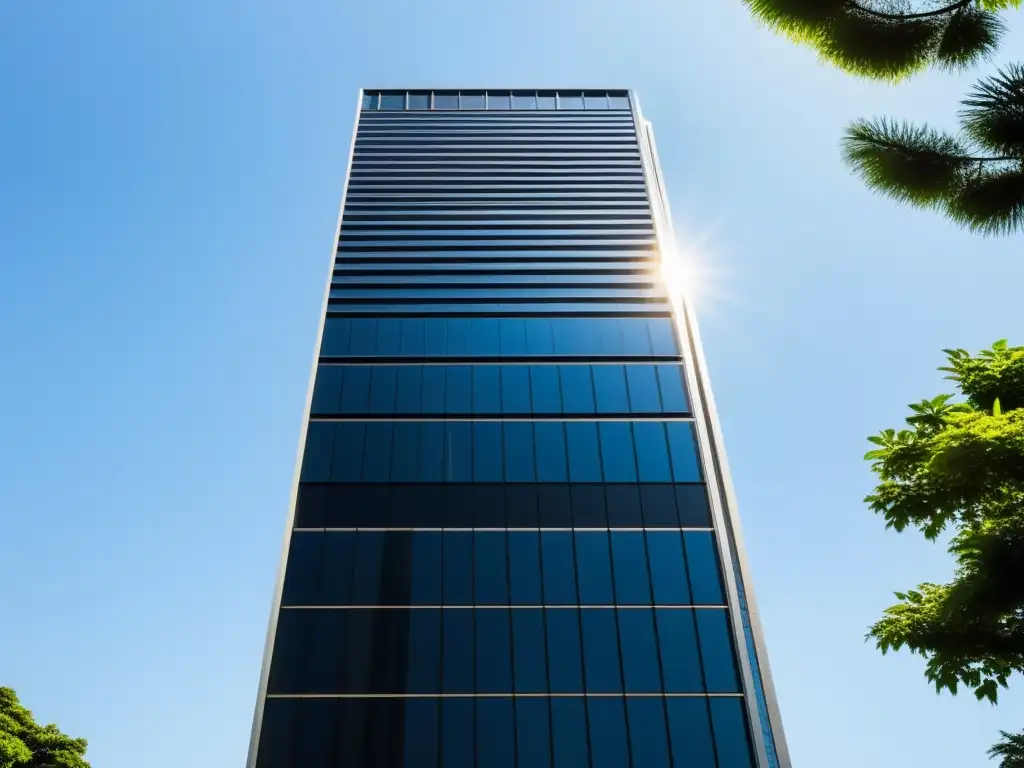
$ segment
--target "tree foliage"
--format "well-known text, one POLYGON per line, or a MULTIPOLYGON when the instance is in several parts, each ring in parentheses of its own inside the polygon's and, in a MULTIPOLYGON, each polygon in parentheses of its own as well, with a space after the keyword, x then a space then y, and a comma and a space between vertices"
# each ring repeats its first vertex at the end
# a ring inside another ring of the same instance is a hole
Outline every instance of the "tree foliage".
POLYGON ((1023 0, 745 0, 756 18, 771 28, 817 50, 823 61, 859 76, 891 81, 900 81, 931 66, 947 70, 963 70, 990 56, 997 48, 1005 29, 998 12, 1020 6, 1023 0))
POLYGON ((54 725, 41 725, 36 722, 32 713, 21 704, 15 692, 11 688, 0 687, 0 768, 91 768, 84 758, 87 747, 86 740, 72 738, 64 734, 54 725))
POLYGON ((842 145, 844 160, 869 187, 893 199, 923 208, 938 210, 955 222, 981 234, 1007 234, 1024 229, 1024 65, 1010 65, 995 76, 980 81, 962 103, 959 135, 950 135, 925 126, 917 126, 883 119, 854 121, 847 129, 842 145))
MULTIPOLYGON (((886 609, 867 635, 883 653, 904 648, 926 659, 926 676, 938 690, 956 694, 961 687, 971 688, 977 698, 995 703, 1014 672, 1024 672, 1024 520, 1024 347, 1010 347, 1004 339, 975 356, 962 349, 945 350, 949 364, 941 368, 958 387, 963 399, 954 403, 954 395, 945 394, 910 405, 905 430, 888 429, 868 439, 877 446, 866 454, 879 483, 865 501, 897 531, 915 528, 932 541, 945 531, 952 535, 949 550, 955 561, 954 578, 947 584, 926 583, 896 595, 899 602, 886 609)), ((1024 735, 1005 735, 989 754, 1002 759, 1003 768, 1024 767, 1024 735)))

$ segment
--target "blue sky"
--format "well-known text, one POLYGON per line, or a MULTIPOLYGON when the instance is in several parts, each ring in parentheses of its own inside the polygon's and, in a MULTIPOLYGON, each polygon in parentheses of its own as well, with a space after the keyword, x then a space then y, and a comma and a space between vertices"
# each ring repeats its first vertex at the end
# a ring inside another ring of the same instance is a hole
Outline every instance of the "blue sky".
MULTIPOLYGON (((41 718, 89 739, 96 768, 224 768, 244 760, 317 322, 359 86, 618 86, 635 88, 655 128, 680 240, 698 251, 705 276, 698 307, 792 755, 796 766, 980 766, 997 730, 1024 727, 1022 682, 998 709, 931 691, 918 658, 881 656, 861 639, 894 590, 949 576, 944 550, 886 531, 860 501, 871 485, 864 436, 902 420, 905 403, 946 390, 938 372, 943 347, 979 348, 1002 336, 1024 344, 1022 239, 983 240, 869 194, 840 164, 836 141, 850 118, 888 113, 949 125, 971 76, 929 75, 897 88, 857 81, 818 65, 813 54, 755 27, 740 0, 520 0, 514 3, 459 0, 277 3, 188 0, 162 4, 92 0, 88 3, 0 3, 0 361, 0 684, 14 686, 41 718)), ((1003 51, 1024 51, 1024 12, 1016 12, 1003 51)))

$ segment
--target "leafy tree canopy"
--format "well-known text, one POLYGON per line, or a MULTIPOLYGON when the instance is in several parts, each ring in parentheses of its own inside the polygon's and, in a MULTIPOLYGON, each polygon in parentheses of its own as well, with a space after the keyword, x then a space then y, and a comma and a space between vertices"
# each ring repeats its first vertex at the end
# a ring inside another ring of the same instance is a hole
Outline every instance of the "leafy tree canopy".
POLYGON ((931 66, 947 70, 961 70, 976 64, 996 50, 1005 29, 998 12, 1020 6, 1023 0, 745 0, 756 19, 796 41, 816 49, 824 61, 859 76, 891 81, 902 80, 931 66))
POLYGON ((941 212, 956 223, 983 234, 1007 234, 1024 229, 1024 65, 1016 64, 978 83, 962 104, 960 134, 952 135, 931 128, 881 119, 856 121, 849 126, 843 141, 843 158, 869 187, 898 201, 941 212))
POLYGON ((11 688, 0 687, 0 768, 91 768, 84 758, 87 747, 86 740, 72 738, 64 734, 54 725, 41 725, 36 722, 32 713, 21 704, 15 692, 11 688))
MULTIPOLYGON (((900 602, 886 609, 867 635, 883 653, 904 648, 927 659, 926 676, 937 689, 957 693, 961 686, 972 689, 977 698, 995 703, 1013 673, 1024 672, 1024 405, 1024 347, 1010 347, 1004 339, 976 356, 962 349, 946 350, 948 365, 941 368, 956 385, 964 399, 953 403, 953 395, 945 394, 910 405, 906 430, 888 429, 868 439, 877 446, 865 455, 880 482, 865 501, 897 531, 915 528, 932 541, 945 531, 951 534, 949 549, 956 563, 953 580, 946 584, 925 583, 910 591, 895 593, 900 602)), ((991 756, 1001 758, 1003 768, 1024 768, 1024 734, 1003 734, 1003 740, 989 751, 991 756)))

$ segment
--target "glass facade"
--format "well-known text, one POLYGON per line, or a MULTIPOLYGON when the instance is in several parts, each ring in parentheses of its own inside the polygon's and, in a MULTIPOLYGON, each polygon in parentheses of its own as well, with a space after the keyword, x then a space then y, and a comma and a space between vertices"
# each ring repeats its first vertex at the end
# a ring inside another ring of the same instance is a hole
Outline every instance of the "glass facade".
POLYGON ((257 708, 248 768, 669 768, 774 768, 780 760, 765 690, 733 539, 717 506, 716 477, 687 367, 686 329, 663 282, 650 179, 634 101, 626 91, 394 90, 363 92, 286 547, 257 708))

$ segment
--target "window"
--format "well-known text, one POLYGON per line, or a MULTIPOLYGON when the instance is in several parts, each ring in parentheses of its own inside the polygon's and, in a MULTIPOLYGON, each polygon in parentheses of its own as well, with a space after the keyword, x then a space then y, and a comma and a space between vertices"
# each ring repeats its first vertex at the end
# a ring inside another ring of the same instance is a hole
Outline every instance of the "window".
POLYGON ((626 383, 625 368, 620 365, 596 365, 590 366, 593 372, 595 392, 598 412, 602 413, 619 414, 628 413, 630 409, 626 383))
POLYGON ((405 706, 404 729, 405 727, 403 766, 423 766, 423 768, 436 768, 438 755, 439 708, 440 703, 439 699, 406 699, 405 706))
POLYGON ((540 91, 537 98, 538 109, 545 110, 552 110, 556 109, 556 99, 555 92, 551 91, 540 91))
MULTIPOLYGON (((664 704, 661 698, 633 697, 626 699, 628 725, 631 737, 630 742, 634 766, 667 766, 671 764, 666 736, 666 728, 664 704)), ((687 760, 681 763, 685 765, 698 765, 687 760)))
POLYGON ((486 103, 484 100, 482 91, 462 91, 462 110, 483 110, 486 103))
POLYGON ((610 605, 614 603, 612 592, 612 579, 608 538, 608 532, 579 531, 575 532, 576 560, 581 605, 610 605))
POLYGON ((506 110, 510 109, 510 95, 506 92, 488 92, 487 97, 487 107, 491 110, 506 110))
POLYGON ((474 715, 475 703, 471 698, 451 698, 442 700, 442 750, 443 768, 463 768, 474 765, 475 761, 474 715))
MULTIPOLYGON (((633 423, 637 461, 640 481, 646 483, 661 483, 670 482, 672 478, 665 434, 665 424, 658 422, 638 422, 633 423)), ((672 517, 676 516, 673 509, 672 517)))
POLYGON ((740 689, 735 659, 732 648, 733 644, 729 624, 729 618, 726 610, 708 610, 694 610, 703 664, 706 686, 709 693, 739 693, 740 689))
POLYGON ((693 423, 688 422, 668 422, 666 425, 674 478, 677 483, 698 482, 702 479, 700 463, 697 451, 696 436, 693 423))
POLYGON ((746 718, 743 709, 743 699, 732 697, 728 698, 713 698, 708 701, 715 735, 715 743, 718 755, 718 764, 724 768, 753 768, 754 764, 751 752, 746 718))
POLYGON ((433 99, 433 108, 437 110, 457 110, 459 107, 459 97, 457 93, 451 92, 435 92, 433 99))
MULTIPOLYGON (((549 705, 547 698, 518 698, 515 703, 519 766, 533 768, 551 768, 551 758, 550 753, 551 745, 549 705)), ((516 667, 517 677, 520 669, 518 663, 516 667)), ((406 763, 410 766, 419 764, 413 763, 406 763)))
POLYGON ((652 610, 647 608, 618 609, 618 622, 622 651, 622 660, 626 693, 656 693, 662 690, 652 610))
POLYGON ((442 601, 442 532, 420 531, 413 534, 412 542, 411 592, 410 601, 412 605, 440 605, 442 601))
POLYGON ((656 608, 655 613, 665 693, 695 693, 704 691, 694 620, 694 610, 690 609, 656 608))
POLYGON ((711 532, 697 531, 686 531, 683 535, 688 572, 692 593, 692 597, 694 605, 721 605, 725 602, 714 539, 711 532))
POLYGON ((589 765, 589 755, 585 703, 583 698, 552 698, 550 702, 551 710, 552 743, 555 768, 576 768, 589 765))
POLYGON ((583 691, 582 678, 579 610, 574 608, 553 608, 544 610, 545 614, 550 681, 550 692, 555 693, 579 693, 583 691))
POLYGON ((473 533, 466 531, 452 531, 444 534, 443 545, 444 566, 443 571, 443 594, 445 606, 471 605, 473 601, 473 533))
POLYGON ((564 110, 579 110, 584 108, 583 97, 581 92, 558 92, 558 101, 559 109, 564 110))
POLYGON ((382 94, 380 98, 380 109, 385 110, 403 110, 405 107, 405 93, 400 94, 382 94))
MULTIPOLYGON (((716 764, 709 714, 709 701, 703 698, 667 697, 665 701, 669 725, 670 740, 673 758, 677 764, 700 766, 706 765, 711 766, 716 764)), ((735 733, 728 736, 734 737, 735 733)))
POLYGON ((413 110, 428 110, 430 107, 430 93, 414 93, 416 92, 408 94, 408 109, 413 110))
POLYGON ((363 97, 362 106, 362 110, 375 110, 378 108, 379 100, 378 94, 364 93, 363 97))
POLYGON ((655 605, 689 605, 691 600, 683 554, 681 534, 674 531, 646 531, 646 538, 655 605))
POLYGON ((611 93, 609 97, 609 105, 611 109, 630 109, 630 103, 628 95, 624 92, 611 93))
POLYGON ((599 427, 603 469, 605 482, 637 482, 637 472, 635 454, 631 426, 630 422, 612 421, 600 422, 599 427))
POLYGON ((515 693, 547 693, 547 674, 546 653, 544 653, 544 617, 541 609, 513 609, 511 613, 515 680, 515 693))
POLYGON ((608 109, 608 101, 607 94, 599 92, 588 92, 584 94, 585 109, 590 110, 596 110, 594 109, 604 110, 608 109))
POLYGON ((474 601, 475 605, 509 605, 508 571, 507 560, 506 534, 497 532, 477 530, 475 534, 475 583, 476 593, 474 601))
POLYGON ((541 534, 543 591, 545 603, 549 605, 577 605, 573 535, 570 531, 546 531, 541 534))
MULTIPOLYGON (((443 617, 443 693, 469 693, 473 692, 474 650, 474 610, 447 609, 439 611, 443 617)), ((461 765, 472 765, 471 761, 461 765)))
POLYGON ((631 412, 640 414, 657 413, 662 410, 658 384, 655 367, 647 365, 631 365, 625 367, 626 376, 628 383, 629 407, 631 412))
POLYGON ((534 457, 534 444, 533 425, 527 422, 510 422, 504 422, 505 471, 507 483, 536 482, 536 475, 534 457))
POLYGON ((624 699, 617 697, 591 697, 586 700, 586 704, 590 727, 591 757, 592 768, 619 768, 630 765, 630 761, 627 746, 627 738, 624 705, 624 699))
POLYGON ((469 613, 475 617, 476 625, 476 681, 475 690, 479 693, 511 693, 513 689, 512 671, 510 614, 508 608, 494 608, 460 612, 469 613))
POLYGON ((441 665, 442 619, 443 611, 430 609, 409 610, 409 636, 407 658, 407 689, 409 693, 425 693, 435 694, 441 690, 441 665))
POLYGON ((515 721, 512 697, 503 698, 480 698, 476 700, 477 750, 476 761, 464 765, 473 765, 479 768, 514 768, 515 760, 514 740, 515 736, 515 721))
POLYGON ((610 608, 593 608, 580 610, 584 653, 584 664, 586 687, 587 693, 613 693, 622 691, 622 686, 615 610, 610 608))
POLYGON ((512 93, 512 108, 517 110, 526 109, 532 110, 537 109, 537 98, 533 93, 512 93))
POLYGON ((620 605, 651 605, 651 590, 649 582, 647 557, 643 531, 612 531, 610 534, 615 586, 616 603, 620 605))
MULTIPOLYGON (((542 603, 541 594, 540 545, 538 532, 521 531, 507 534, 509 561, 508 571, 510 579, 510 593, 505 596, 507 601, 514 605, 538 605, 542 603)), ((506 534, 499 534, 503 540, 506 534)))

